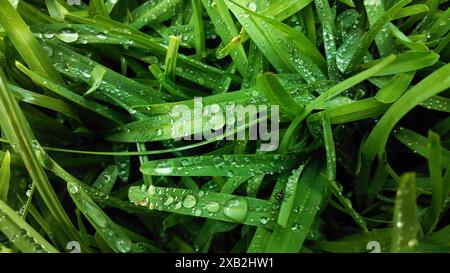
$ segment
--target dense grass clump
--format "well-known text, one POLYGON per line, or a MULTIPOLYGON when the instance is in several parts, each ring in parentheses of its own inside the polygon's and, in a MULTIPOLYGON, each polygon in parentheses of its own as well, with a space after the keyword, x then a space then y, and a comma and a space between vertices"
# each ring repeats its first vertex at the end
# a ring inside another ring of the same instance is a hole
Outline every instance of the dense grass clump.
POLYGON ((450 190, 450 53, 450 0, 122 0, 0 0, 0 252, 68 252, 78 249, 82 252, 399 252, 450 252, 449 194, 450 190), (209 113, 235 106, 279 109, 279 117, 272 111, 244 118, 244 127, 226 131, 227 119, 216 119, 209 113), (254 138, 241 130, 264 123, 278 140, 267 150, 268 139, 254 138), (199 125, 179 133, 173 111, 176 107, 194 111, 187 121, 199 125), (206 123, 216 137, 208 138, 201 134, 206 123), (199 97, 207 111, 196 113, 199 97))

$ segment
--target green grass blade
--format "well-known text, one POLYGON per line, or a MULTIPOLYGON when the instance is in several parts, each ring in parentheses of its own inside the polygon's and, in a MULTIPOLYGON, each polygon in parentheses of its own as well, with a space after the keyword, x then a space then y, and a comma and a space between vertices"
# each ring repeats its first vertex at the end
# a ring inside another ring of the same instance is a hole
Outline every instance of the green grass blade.
POLYGON ((141 166, 141 171, 145 174, 149 175, 172 176, 226 176, 230 177, 237 176, 248 176, 259 175, 269 173, 275 173, 283 171, 294 165, 297 158, 297 155, 262 154, 260 155, 245 155, 201 156, 193 158, 177 158, 162 160, 151 161, 141 166))
POLYGON ((431 204, 428 209, 423 222, 425 233, 426 231, 429 235, 435 227, 439 219, 445 200, 446 199, 442 200, 443 192, 442 167, 442 155, 440 139, 439 135, 431 131, 430 131, 428 135, 428 156, 427 156, 431 182, 432 194, 431 204))
POLYGON ((1 115, 6 118, 2 122, 2 128, 11 142, 14 149, 21 154, 22 159, 29 172, 30 176, 36 185, 38 191, 44 202, 52 213, 67 235, 74 239, 79 239, 79 235, 67 215, 57 197, 40 162, 43 159, 38 156, 45 156, 40 153, 42 148, 33 136, 30 128, 22 112, 13 98, 6 84, 6 78, 1 69, 0 70, 0 106, 1 115))
POLYGON ((92 188, 102 192, 106 194, 110 194, 118 175, 118 169, 116 165, 110 165, 100 174, 92 186, 92 188))
POLYGON ((152 185, 149 187, 130 187, 129 196, 130 201, 151 210, 168 211, 174 213, 230 222, 243 223, 247 225, 258 226, 270 229, 274 227, 278 210, 263 210, 263 208, 272 208, 275 204, 265 200, 220 193, 197 191, 173 188, 156 187, 152 185))
POLYGON ((56 249, 49 243, 34 229, 19 216, 14 210, 9 207, 0 199, 0 230, 3 234, 7 236, 10 241, 23 253, 58 253, 58 250, 56 249))
POLYGON ((89 196, 84 190, 74 183, 68 183, 67 188, 70 195, 77 206, 83 214, 89 221, 101 237, 115 253, 126 253, 131 251, 134 243, 127 237, 117 224, 113 222, 93 200, 89 196))
POLYGON ((320 176, 321 168, 317 160, 312 160, 305 169, 297 187, 297 190, 294 203, 295 204, 291 211, 287 227, 285 228, 278 226, 275 228, 269 239, 265 248, 265 252, 292 253, 299 252, 319 210, 322 199, 326 197, 326 184, 320 176))
POLYGON ((10 184, 10 166, 11 158, 10 153, 11 152, 7 151, 4 156, 2 160, 2 163, 0 169, 0 200, 3 200, 6 204, 8 195, 10 184))
POLYGON ((361 176, 367 176, 369 168, 376 156, 380 157, 384 150, 384 148, 391 132, 394 127, 400 120, 400 119, 416 106, 422 102, 450 87, 450 80, 447 76, 450 72, 450 65, 445 65, 431 74, 413 87, 395 103, 393 104, 380 120, 366 140, 362 153, 362 163, 361 176))
POLYGON ((53 67, 52 64, 44 50, 33 35, 23 20, 18 13, 13 7, 8 0, 1 0, 0 4, 2 8, 0 11, 0 22, 7 32, 8 36, 16 47, 19 52, 30 68, 45 74, 51 79, 61 84, 65 83, 53 67))
POLYGON ((417 234, 419 229, 418 225, 417 216, 416 195, 415 186, 415 175, 411 173, 407 173, 402 176, 400 182, 397 192, 396 203, 395 203, 393 224, 394 226, 392 230, 392 241, 391 252, 411 252, 418 243, 417 240, 417 234))

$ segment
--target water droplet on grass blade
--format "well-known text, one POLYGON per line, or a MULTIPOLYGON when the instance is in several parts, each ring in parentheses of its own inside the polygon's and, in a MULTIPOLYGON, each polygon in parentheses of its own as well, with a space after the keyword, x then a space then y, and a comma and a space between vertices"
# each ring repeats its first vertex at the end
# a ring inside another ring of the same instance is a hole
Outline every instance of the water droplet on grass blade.
POLYGON ((191 208, 195 206, 197 202, 196 198, 192 195, 187 195, 183 200, 183 206, 187 208, 191 208))
POLYGON ((201 216, 202 212, 201 209, 195 209, 194 211, 194 215, 198 217, 201 216))
POLYGON ((156 187, 154 185, 150 185, 147 191, 147 193, 151 196, 156 194, 156 187))
POLYGON ((214 213, 218 212, 220 210, 220 206, 219 203, 212 201, 213 202, 209 202, 206 206, 206 208, 209 212, 214 213))
POLYGON ((73 30, 71 29, 62 29, 60 33, 56 34, 56 37, 62 41, 69 43, 70 43, 74 42, 78 40, 79 34, 73 30))
POLYGON ((78 193, 79 189, 78 186, 73 184, 74 185, 70 185, 68 189, 71 194, 75 194, 78 193))
POLYGON ((116 245, 117 249, 118 250, 123 253, 126 253, 130 251, 132 246, 132 244, 129 240, 119 239, 116 241, 116 245))
POLYGON ((168 195, 167 198, 164 203, 165 206, 169 206, 169 205, 173 204, 174 200, 174 198, 172 196, 168 195))
POLYGON ((257 8, 257 4, 255 2, 251 1, 252 2, 249 2, 247 6, 248 8, 249 9, 254 12, 254 10, 255 12, 257 8))
POLYGON ((223 209, 224 214, 231 219, 237 222, 240 222, 244 221, 247 215, 248 208, 247 201, 243 198, 238 197, 227 201, 223 209))

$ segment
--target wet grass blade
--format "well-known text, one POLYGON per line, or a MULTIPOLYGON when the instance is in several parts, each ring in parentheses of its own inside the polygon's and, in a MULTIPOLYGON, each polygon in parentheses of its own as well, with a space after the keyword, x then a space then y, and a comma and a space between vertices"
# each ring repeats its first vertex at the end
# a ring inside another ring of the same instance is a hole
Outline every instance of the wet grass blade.
POLYGON ((89 196, 84 190, 77 185, 72 183, 68 183, 67 188, 70 195, 77 206, 83 214, 89 221, 101 237, 114 252, 122 253, 126 253, 131 251, 134 243, 127 237, 117 224, 113 222, 93 200, 89 196))
POLYGON ((61 84, 64 83, 61 77, 52 66, 52 62, 48 58, 46 53, 42 47, 29 29, 29 28, 8 0, 1 0, 0 4, 2 8, 0 11, 0 22, 18 51, 31 69, 38 71, 45 74, 51 79, 61 84))
POLYGON ((440 139, 439 135, 431 131, 430 131, 428 135, 428 146, 427 144, 428 151, 427 156, 431 182, 432 194, 431 204, 428 209, 424 217, 424 221, 423 223, 425 232, 429 234, 433 231, 438 221, 442 211, 443 207, 446 198, 442 201, 443 193, 442 166, 442 155, 440 139))
POLYGON ((93 189, 96 189, 106 194, 110 194, 118 175, 118 170, 116 165, 110 165, 100 174, 92 186, 93 189))
POLYGON ((0 172, 0 200, 3 200, 6 204, 8 195, 10 184, 10 167, 11 158, 10 153, 11 152, 7 151, 4 156, 1 163, 0 172))
POLYGON ((317 160, 312 160, 305 169, 301 178, 300 178, 295 197, 294 206, 291 211, 287 227, 285 228, 278 226, 276 227, 268 240, 264 252, 293 253, 299 252, 301 248, 320 207, 321 202, 326 196, 326 184, 320 176, 321 169, 317 160))
POLYGON ((6 85, 6 78, 1 69, 0 70, 0 110, 5 118, 2 122, 2 128, 11 142, 13 147, 21 156, 24 163, 28 170, 31 177, 34 182, 40 195, 60 225, 62 230, 69 236, 75 239, 80 238, 78 234, 62 206, 57 197, 40 162, 43 158, 39 158, 41 148, 39 144, 33 136, 30 128, 22 112, 13 98, 11 93, 6 85))
POLYGON ((450 65, 445 65, 431 74, 413 87, 395 103, 393 104, 380 120, 366 140, 362 153, 362 163, 361 176, 367 176, 369 168, 376 156, 380 157, 384 150, 385 145, 392 130, 401 118, 420 103, 450 87, 450 80, 447 76, 450 71, 450 65))
POLYGON ((0 199, 0 230, 21 252, 26 253, 58 253, 59 251, 55 248, 48 242, 34 229, 27 223, 12 209, 4 202, 0 199))
MULTIPOLYGON (((206 0, 202 0, 202 3, 211 20, 215 27, 216 31, 221 38, 224 44, 228 44, 232 41, 234 37, 238 36, 238 31, 236 27, 232 17, 225 3, 226 0, 217 0, 213 2, 206 0)), ((237 68, 243 76, 247 73, 248 60, 243 46, 240 44, 235 47, 231 53, 231 57, 236 63, 237 68)))
POLYGON ((141 171, 145 174, 149 175, 172 176, 223 176, 227 177, 240 176, 248 176, 259 175, 269 173, 277 173, 287 169, 294 164, 298 156, 295 155, 263 154, 261 155, 234 155, 200 156, 193 158, 177 158, 162 160, 151 161, 141 166, 141 171))
POLYGON ((415 175, 411 173, 407 173, 402 176, 398 187, 396 201, 394 210, 394 214, 392 234, 392 241, 391 252, 412 252, 418 243, 417 239, 417 235, 419 228, 417 217, 415 182, 415 175))
POLYGON ((253 198, 220 193, 197 191, 183 189, 158 187, 152 185, 148 187, 143 186, 130 188, 129 195, 130 201, 138 205, 146 207, 151 210, 169 211, 169 212, 230 222, 243 223, 254 226, 259 226, 270 229, 274 227, 277 211, 275 210, 263 210, 263 208, 272 208, 275 204, 269 201, 253 198))

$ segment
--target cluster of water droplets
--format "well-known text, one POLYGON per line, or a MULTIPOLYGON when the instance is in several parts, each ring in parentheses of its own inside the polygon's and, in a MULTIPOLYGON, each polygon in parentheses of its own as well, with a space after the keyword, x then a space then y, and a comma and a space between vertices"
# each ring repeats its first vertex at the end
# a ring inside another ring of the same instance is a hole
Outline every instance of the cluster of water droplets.
POLYGON ((249 210, 247 200, 242 197, 235 197, 225 201, 220 201, 208 196, 211 193, 203 191, 194 192, 182 189, 168 188, 158 188, 152 185, 147 188, 144 184, 140 189, 141 191, 145 191, 145 196, 140 200, 134 200, 137 205, 148 207, 150 209, 154 209, 164 211, 169 211, 184 214, 189 214, 198 217, 223 218, 223 215, 231 221, 240 222, 244 222, 247 217, 248 211, 249 210))

